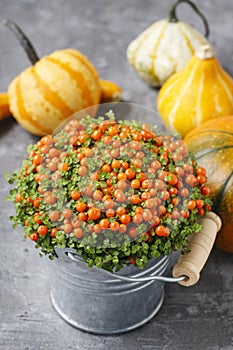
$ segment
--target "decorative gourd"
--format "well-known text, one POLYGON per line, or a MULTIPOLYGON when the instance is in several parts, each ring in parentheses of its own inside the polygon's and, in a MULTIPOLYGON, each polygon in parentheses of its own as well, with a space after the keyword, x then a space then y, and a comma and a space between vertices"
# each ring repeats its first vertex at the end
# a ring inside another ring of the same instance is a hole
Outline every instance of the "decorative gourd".
POLYGON ((122 89, 115 83, 111 81, 105 80, 100 80, 101 94, 101 101, 102 103, 113 102, 118 102, 122 100, 122 89))
POLYGON ((92 64, 82 55, 78 51, 68 49, 54 52, 48 56, 44 57, 33 66, 28 68, 12 81, 8 89, 10 109, 16 120, 27 130, 34 134, 39 135, 49 134, 65 119, 81 109, 94 105, 99 103, 101 94, 98 76, 97 72, 92 64))
POLYGON ((177 6, 182 2, 188 3, 203 20, 205 27, 205 36, 208 37, 209 31, 207 20, 200 11, 197 6, 188 0, 177 0, 171 7, 168 15, 168 19, 163 19, 153 24, 128 45, 127 56, 129 62, 143 80, 144 80, 150 85, 155 87, 163 85, 166 80, 174 73, 181 70, 186 64, 189 59, 194 53, 198 47, 209 42, 203 36, 187 23, 179 21, 176 14, 177 6))
MULTIPOLYGON (((89 59, 78 51, 73 49, 65 49, 56 51, 47 56, 39 59, 32 45, 28 39, 18 26, 13 21, 5 21, 5 23, 16 35, 20 41, 33 65, 25 70, 11 82, 8 89, 10 110, 15 119, 27 130, 32 133, 38 135, 43 135, 52 133, 57 126, 65 119, 74 113, 90 106, 99 104, 101 100, 101 87, 106 89, 108 82, 99 80, 97 71, 89 59)), ((120 89, 115 83, 115 92, 113 88, 108 95, 110 101, 112 95, 120 89)))
MULTIPOLYGON (((116 102, 120 102, 122 99, 122 89, 115 83, 111 81, 100 79, 102 80, 99 80, 101 91, 101 103, 116 102)), ((7 93, 0 93, 0 120, 1 120, 10 116, 11 114, 10 108, 9 105, 9 97, 7 93)))
POLYGON ((6 93, 0 93, 0 120, 1 120, 9 116, 10 116, 11 113, 9 109, 9 101, 8 94, 6 93))
POLYGON ((213 210, 221 217, 223 225, 222 228, 217 237, 216 246, 224 251, 233 253, 233 116, 229 116, 210 120, 201 125, 188 133, 184 140, 189 150, 193 153, 197 160, 199 165, 206 168, 207 171, 208 183, 207 183, 210 188, 210 195, 214 203, 213 210))
POLYGON ((224 71, 216 57, 212 48, 209 45, 201 47, 189 61, 186 67, 181 71, 173 75, 164 85, 161 89, 157 98, 157 108, 167 127, 179 131, 182 136, 185 136, 190 130, 210 119, 233 114, 233 79, 224 71))

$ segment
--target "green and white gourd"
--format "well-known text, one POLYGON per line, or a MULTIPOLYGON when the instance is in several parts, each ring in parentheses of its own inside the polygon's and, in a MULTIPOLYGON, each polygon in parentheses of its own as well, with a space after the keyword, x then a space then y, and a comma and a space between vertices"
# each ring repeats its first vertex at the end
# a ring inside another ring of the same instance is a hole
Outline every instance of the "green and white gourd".
POLYGON ((177 0, 170 8, 168 16, 168 19, 163 19, 154 23, 129 44, 127 51, 127 57, 129 62, 142 79, 146 81, 150 85, 155 87, 163 85, 168 78, 174 73, 181 70, 186 64, 189 59, 199 47, 204 44, 208 44, 208 40, 204 37, 208 38, 209 30, 207 20, 197 7, 190 0, 177 0), (202 18, 205 28, 205 37, 191 26, 184 22, 179 21, 176 15, 176 7, 182 2, 188 3, 201 18, 202 18))

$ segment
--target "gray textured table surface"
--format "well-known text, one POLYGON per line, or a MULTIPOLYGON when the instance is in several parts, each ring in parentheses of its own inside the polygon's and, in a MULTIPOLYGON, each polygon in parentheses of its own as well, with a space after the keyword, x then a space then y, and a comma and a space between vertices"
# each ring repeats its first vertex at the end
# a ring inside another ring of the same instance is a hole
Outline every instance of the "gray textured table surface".
MULTIPOLYGON (((31 242, 24 242, 21 229, 13 232, 8 217, 13 211, 12 206, 3 200, 9 188, 4 179, 5 172, 11 172, 19 167, 28 144, 37 139, 25 131, 11 118, 0 123, 1 218, 0 223, 0 350, 37 350, 42 349, 77 350, 160 350, 164 349, 177 350, 233 350, 233 279, 232 275, 233 255, 222 253, 214 249, 202 273, 201 279, 197 285, 191 288, 185 288, 178 285, 167 285, 164 304, 158 315, 150 322, 138 330, 119 336, 99 336, 86 333, 73 328, 65 323, 57 314, 52 307, 49 296, 49 282, 43 259, 39 259, 38 252, 33 249, 31 242)), ((56 49, 67 47, 77 48, 93 61, 102 77, 116 81, 124 88, 126 98, 133 102, 154 108, 156 93, 142 82, 128 65, 125 54, 128 43, 139 33, 151 23, 165 16, 170 1, 148 0, 72 0, 42 1, 30 0, 0 0, 0 19, 11 18, 21 25, 35 44, 41 56, 56 49)), ((200 0, 196 1, 207 15, 210 23, 211 34, 210 39, 223 66, 233 75, 233 43, 232 39, 233 25, 232 15, 233 11, 233 0, 200 0)), ((12 78, 29 65, 25 55, 10 32, 0 24, 0 87, 3 92, 12 78)), ((179 12, 180 16, 201 29, 201 22, 183 4, 179 12)))

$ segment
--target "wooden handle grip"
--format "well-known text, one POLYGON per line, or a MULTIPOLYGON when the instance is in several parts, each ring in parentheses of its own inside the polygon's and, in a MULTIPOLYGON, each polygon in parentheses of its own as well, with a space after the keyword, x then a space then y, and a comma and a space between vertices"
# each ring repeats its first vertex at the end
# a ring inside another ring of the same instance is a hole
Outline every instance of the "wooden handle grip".
POLYGON ((190 252, 184 255, 180 255, 179 259, 177 263, 173 269, 173 277, 179 277, 183 275, 187 277, 185 280, 178 282, 184 286, 191 286, 197 283, 199 279, 201 270, 205 264, 213 246, 217 233, 221 227, 221 221, 219 217, 213 212, 208 212, 204 218, 200 219, 198 223, 200 223, 203 227, 201 231, 191 236, 188 243, 188 247, 190 252))

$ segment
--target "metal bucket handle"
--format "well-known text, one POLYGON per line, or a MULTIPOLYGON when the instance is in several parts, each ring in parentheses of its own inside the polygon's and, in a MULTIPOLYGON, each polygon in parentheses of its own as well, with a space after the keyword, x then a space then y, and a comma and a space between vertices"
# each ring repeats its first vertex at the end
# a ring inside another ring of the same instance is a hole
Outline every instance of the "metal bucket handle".
MULTIPOLYGON (((129 277, 115 274, 104 270, 105 273, 110 275, 115 278, 118 279, 131 282, 146 282, 154 280, 158 280, 164 282, 177 282, 184 286, 191 286, 197 283, 200 277, 200 273, 202 270, 209 256, 215 241, 217 233, 221 227, 221 221, 219 217, 213 212, 208 212, 205 217, 201 218, 198 222, 202 227, 201 231, 192 235, 189 239, 187 245, 190 251, 190 252, 184 255, 180 255, 179 259, 177 263, 173 269, 173 277, 159 276, 137 277, 129 277)), ((80 263, 80 261, 83 261, 78 254, 76 254, 70 251, 65 252, 69 258, 76 263, 80 263)))

